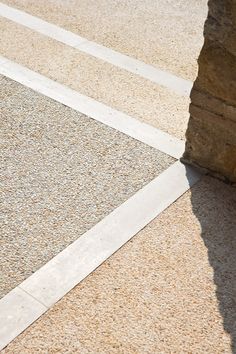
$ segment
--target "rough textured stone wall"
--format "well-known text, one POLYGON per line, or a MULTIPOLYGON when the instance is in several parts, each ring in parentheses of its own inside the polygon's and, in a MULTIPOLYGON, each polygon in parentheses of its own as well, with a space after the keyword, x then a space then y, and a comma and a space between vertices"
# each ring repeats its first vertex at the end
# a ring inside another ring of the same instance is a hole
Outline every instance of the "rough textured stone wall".
POLYGON ((191 93, 190 118, 186 136, 187 140, 186 149, 183 160, 188 162, 209 169, 212 173, 236 183, 236 0, 210 0, 208 4, 209 8, 209 13, 205 24, 204 33, 205 41, 198 60, 199 66, 198 76, 195 82, 191 93))

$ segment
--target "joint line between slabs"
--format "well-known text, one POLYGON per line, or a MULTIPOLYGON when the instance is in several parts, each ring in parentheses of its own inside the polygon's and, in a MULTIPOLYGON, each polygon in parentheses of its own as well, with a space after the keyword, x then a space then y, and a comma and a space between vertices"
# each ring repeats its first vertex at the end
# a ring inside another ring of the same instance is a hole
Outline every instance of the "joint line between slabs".
POLYGON ((38 298, 35 297, 24 289, 25 288, 21 287, 21 284, 17 285, 16 288, 18 288, 34 300, 44 307, 45 307, 45 311, 46 311, 51 307, 49 307, 38 299, 38 298))

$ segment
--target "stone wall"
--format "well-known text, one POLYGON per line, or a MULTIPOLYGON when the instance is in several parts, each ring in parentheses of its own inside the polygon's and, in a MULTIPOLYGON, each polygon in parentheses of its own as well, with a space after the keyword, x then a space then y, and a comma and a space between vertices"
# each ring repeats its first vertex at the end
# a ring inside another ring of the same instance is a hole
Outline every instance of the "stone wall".
POLYGON ((191 93, 190 118, 186 135, 187 141, 183 160, 207 169, 212 173, 229 181, 236 182, 236 0, 210 0, 208 4, 209 8, 209 13, 205 24, 204 33, 205 42, 198 60, 199 68, 198 76, 195 82, 191 93))

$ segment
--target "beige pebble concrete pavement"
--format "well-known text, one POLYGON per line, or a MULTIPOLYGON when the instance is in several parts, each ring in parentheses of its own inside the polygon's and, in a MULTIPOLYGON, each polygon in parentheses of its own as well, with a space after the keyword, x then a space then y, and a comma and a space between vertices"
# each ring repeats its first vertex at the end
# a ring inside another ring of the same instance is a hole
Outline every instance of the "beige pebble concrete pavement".
MULTIPOLYGON (((29 322, 0 353, 6 354, 173 354, 236 354, 236 189, 208 176, 204 176, 191 188, 156 217, 115 253, 64 296, 27 329, 29 322)), ((2 211, 0 245, 0 304, 5 295, 78 238, 87 231, 158 176, 163 176, 166 185, 173 182, 165 178, 166 169, 175 163, 175 159, 130 137, 96 121, 85 115, 34 91, 6 77, 1 76, 1 123, 2 211)), ((197 71, 197 58, 203 42, 203 27, 207 12, 207 0, 121 0, 66 0, 3 0, 2 3, 47 21, 82 37, 187 80, 194 81, 197 71)), ((148 79, 58 41, 4 17, 0 17, 0 39, 1 55, 10 60, 95 100, 175 137, 184 140, 188 119, 189 98, 148 79)), ((183 176, 179 180, 179 186, 184 180, 183 176)))
POLYGON ((160 0, 156 1, 150 0, 127 0, 123 1, 115 0, 101 0, 97 1, 79 0, 62 1, 52 0, 48 1, 44 0, 33 1, 25 0, 4 0, 3 3, 7 4, 62 27, 79 35, 130 56, 173 73, 187 79, 194 80, 197 72, 196 60, 203 42, 202 29, 207 13, 207 0, 160 0))
POLYGON ((1 205, 2 225, 0 254, 1 262, 0 279, 1 277, 0 296, 4 295, 75 240, 174 162, 174 159, 154 149, 64 106, 9 79, 1 77, 1 157, 2 201, 1 205))
POLYGON ((235 322, 236 270, 235 266, 236 232, 236 191, 219 181, 206 177, 151 223, 83 282, 74 289, 6 348, 2 354, 67 353, 93 353, 114 354, 127 353, 135 354, 152 353, 232 353, 235 348, 231 348, 231 341, 235 346, 236 340, 235 322))
POLYGON ((6 19, 0 17, 0 30, 2 34, 0 38, 1 51, 2 55, 47 77, 97 100, 113 108, 126 113, 132 117, 140 120, 166 132, 180 139, 184 139, 184 135, 187 127, 189 98, 179 95, 167 89, 138 76, 114 66, 101 60, 81 52, 33 31, 6 19))

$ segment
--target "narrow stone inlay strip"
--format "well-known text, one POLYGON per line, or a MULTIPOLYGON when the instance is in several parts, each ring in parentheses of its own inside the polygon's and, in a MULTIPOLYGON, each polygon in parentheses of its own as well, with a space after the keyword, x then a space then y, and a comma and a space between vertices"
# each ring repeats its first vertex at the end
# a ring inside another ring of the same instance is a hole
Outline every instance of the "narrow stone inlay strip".
POLYGON ((0 300, 0 350, 4 347, 75 286, 93 271, 151 221, 165 209, 169 206, 199 180, 201 176, 196 170, 177 161, 164 172, 130 198, 77 240, 69 246, 8 294, 0 300))
POLYGON ((11 61, 6 58, 0 56, 0 74, 8 77, 32 89, 53 99, 86 115, 136 139, 161 151, 175 158, 179 159, 182 155, 184 151, 184 142, 160 130, 131 117, 126 114, 111 108, 93 99, 54 81, 25 67, 11 61))
POLYGON ((167 88, 175 92, 180 95, 189 96, 192 85, 192 81, 186 80, 166 71, 154 67, 138 60, 96 43, 62 28, 19 10, 15 9, 0 2, 0 15, 8 19, 42 34, 48 37, 61 42, 67 45, 75 48, 85 53, 100 59, 149 80, 167 88))

